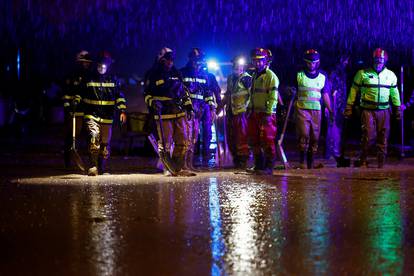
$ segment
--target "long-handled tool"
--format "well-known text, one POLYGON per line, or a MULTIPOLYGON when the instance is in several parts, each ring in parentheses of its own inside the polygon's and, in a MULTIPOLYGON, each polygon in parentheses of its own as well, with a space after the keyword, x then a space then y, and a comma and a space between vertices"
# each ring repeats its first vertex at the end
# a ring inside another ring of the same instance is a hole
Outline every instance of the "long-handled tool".
POLYGON ((287 126, 291 110, 295 99, 296 89, 294 88, 290 88, 291 94, 292 92, 291 98, 288 105, 288 108, 280 137, 278 141, 277 142, 277 150, 279 157, 280 157, 284 167, 284 169, 289 169, 290 167, 286 155, 282 146, 283 141, 287 126))
MULTIPOLYGON (((400 157, 403 158, 405 157, 404 146, 404 110, 401 110, 401 118, 400 122, 401 126, 401 144, 400 153, 400 157)), ((401 97, 401 102, 403 105, 404 99, 404 67, 402 64, 401 69, 401 75, 400 79, 401 87, 400 95, 401 97)))
POLYGON ((221 168, 222 167, 221 154, 221 148, 219 138, 218 125, 217 119, 216 122, 214 124, 215 130, 216 146, 217 146, 216 149, 217 154, 216 165, 221 168))
POLYGON ((70 157, 71 159, 81 171, 85 172, 85 167, 83 162, 76 148, 76 117, 75 112, 73 112, 72 119, 72 145, 70 149, 70 157))

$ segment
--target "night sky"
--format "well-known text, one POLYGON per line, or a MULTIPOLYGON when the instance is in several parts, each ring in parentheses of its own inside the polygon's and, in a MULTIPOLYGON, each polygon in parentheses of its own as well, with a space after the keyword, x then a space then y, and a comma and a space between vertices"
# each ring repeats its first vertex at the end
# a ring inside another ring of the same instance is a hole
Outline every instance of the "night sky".
POLYGON ((24 74, 29 80, 35 75, 48 76, 48 78, 59 77, 65 74, 65 69, 73 63, 76 52, 82 48, 94 52, 104 49, 111 51, 116 60, 115 69, 120 75, 133 75, 142 76, 151 65, 160 47, 167 46, 177 50, 177 67, 185 65, 187 54, 191 47, 199 47, 205 50, 208 56, 215 57, 221 61, 228 61, 235 55, 241 53, 248 54, 251 48, 259 46, 272 48, 274 53, 274 66, 282 70, 287 70, 301 61, 302 52, 307 48, 314 47, 322 53, 322 66, 329 66, 337 60, 338 53, 345 51, 350 52, 355 59, 367 60, 373 48, 381 46, 388 50, 390 57, 390 65, 397 65, 401 62, 412 63, 412 50, 414 43, 414 1, 385 1, 325 0, 255 1, 251 0, 231 1, 191 1, 185 0, 167 1, 145 0, 70 0, 2 0, 0 6, 1 11, 0 22, 2 51, 1 58, 3 72, 5 64, 10 64, 13 69, 17 48, 21 49, 24 74))

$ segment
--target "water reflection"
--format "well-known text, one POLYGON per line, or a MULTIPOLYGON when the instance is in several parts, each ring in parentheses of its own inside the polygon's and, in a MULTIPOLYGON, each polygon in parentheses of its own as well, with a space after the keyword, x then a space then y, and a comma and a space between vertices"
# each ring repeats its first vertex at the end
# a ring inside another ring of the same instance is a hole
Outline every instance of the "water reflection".
POLYGON ((372 267, 378 269, 377 273, 385 275, 401 275, 403 262, 402 247, 402 226, 400 204, 400 196, 399 191, 386 186, 376 192, 374 199, 372 218, 369 223, 369 228, 372 234, 370 241, 371 248, 370 260, 372 267))
POLYGON ((315 189, 307 189, 305 194, 306 206, 306 222, 309 233, 307 234, 309 241, 309 261, 313 268, 314 275, 322 275, 327 273, 328 262, 327 261, 327 251, 329 244, 328 215, 326 193, 323 193, 323 187, 319 187, 315 189))
POLYGON ((116 266, 116 248, 119 248, 119 241, 118 237, 115 233, 115 223, 114 221, 115 213, 112 195, 106 196, 105 192, 99 191, 98 186, 91 186, 90 201, 88 212, 88 214, 91 220, 89 232, 90 244, 94 260, 96 272, 99 275, 114 275, 116 266))
POLYGON ((211 275, 222 275, 223 263, 222 256, 224 255, 225 247, 222 235, 222 225, 220 211, 219 194, 217 186, 217 178, 210 178, 209 193, 209 203, 210 215, 211 235, 210 233, 211 239, 212 265, 211 266, 211 275))

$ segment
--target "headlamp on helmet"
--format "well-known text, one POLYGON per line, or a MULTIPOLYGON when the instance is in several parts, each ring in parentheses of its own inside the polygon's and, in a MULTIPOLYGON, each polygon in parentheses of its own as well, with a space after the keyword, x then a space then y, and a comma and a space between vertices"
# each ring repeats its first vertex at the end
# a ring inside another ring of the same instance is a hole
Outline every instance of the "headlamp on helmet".
POLYGON ((305 51, 304 56, 304 61, 307 62, 319 62, 320 60, 320 55, 318 51, 314 49, 309 49, 305 51))

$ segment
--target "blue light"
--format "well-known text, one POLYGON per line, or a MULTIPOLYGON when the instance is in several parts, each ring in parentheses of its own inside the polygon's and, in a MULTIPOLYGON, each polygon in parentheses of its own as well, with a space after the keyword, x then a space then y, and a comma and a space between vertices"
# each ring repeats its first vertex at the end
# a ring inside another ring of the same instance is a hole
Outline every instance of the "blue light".
POLYGON ((20 79, 20 49, 18 49, 17 52, 17 61, 16 59, 17 67, 17 77, 19 81, 20 79))
POLYGON ((211 59, 207 61, 207 66, 209 71, 215 71, 219 70, 220 66, 219 68, 219 65, 217 61, 213 59, 211 59))

